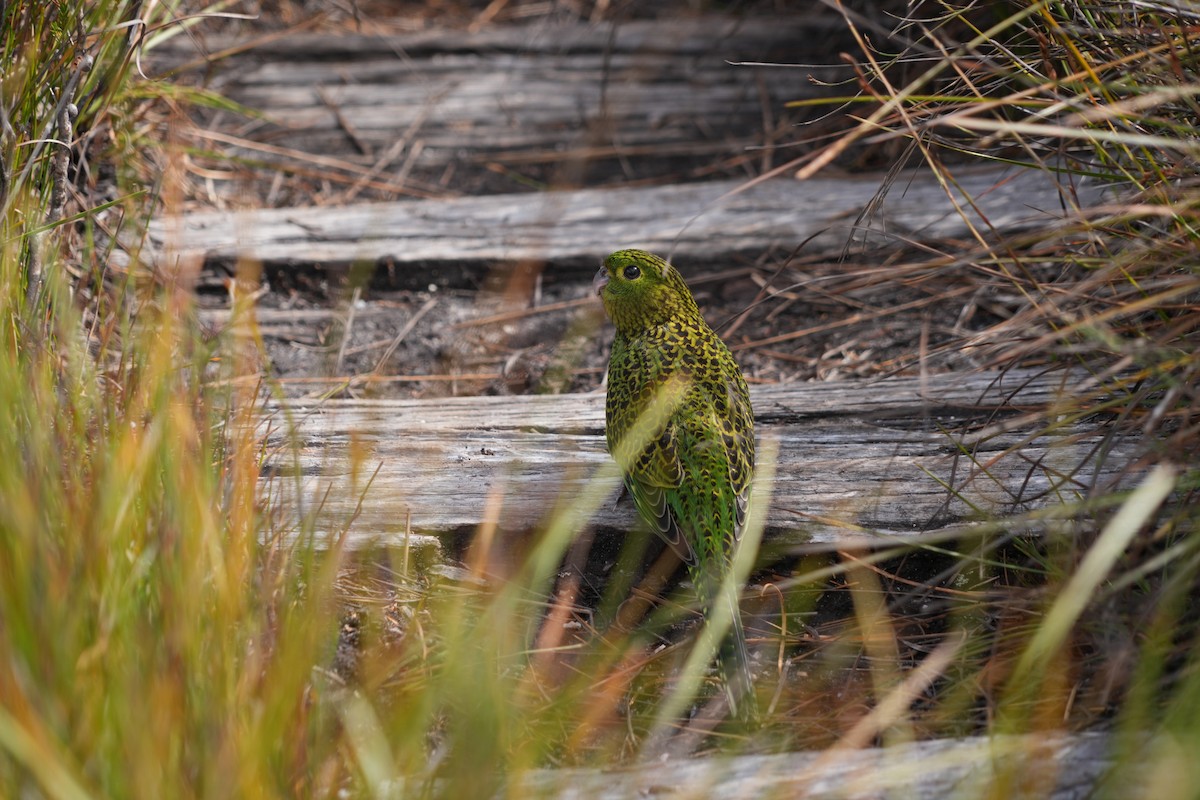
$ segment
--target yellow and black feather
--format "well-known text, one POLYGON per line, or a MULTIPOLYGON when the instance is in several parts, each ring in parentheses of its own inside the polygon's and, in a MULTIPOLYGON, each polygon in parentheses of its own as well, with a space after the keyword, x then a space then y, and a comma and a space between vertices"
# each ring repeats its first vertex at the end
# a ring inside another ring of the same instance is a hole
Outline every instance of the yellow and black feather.
POLYGON ((618 454, 625 436, 636 435, 638 442, 619 464, 640 513, 691 567, 723 574, 744 526, 754 465, 753 417, 746 382, 730 350, 704 320, 679 272, 663 259, 643 251, 623 250, 608 256, 596 280, 600 296, 617 329, 610 360, 606 412, 606 435, 611 453, 618 454))

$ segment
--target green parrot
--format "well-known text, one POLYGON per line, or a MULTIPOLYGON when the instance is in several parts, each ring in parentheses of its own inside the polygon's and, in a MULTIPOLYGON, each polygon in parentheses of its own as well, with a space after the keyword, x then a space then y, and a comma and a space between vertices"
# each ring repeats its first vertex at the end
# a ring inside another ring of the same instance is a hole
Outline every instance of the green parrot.
MULTIPOLYGON (((610 356, 606 409, 606 437, 609 450, 623 471, 625 484, 640 514, 686 564, 706 613, 711 607, 728 572, 747 517, 755 454, 753 415, 745 380, 729 348, 707 324, 678 270, 661 257, 636 249, 616 251, 606 258, 592 283, 617 331, 610 356)), ((720 663, 731 705, 736 714, 754 703, 745 639, 735 596, 731 597, 733 618, 731 634, 722 644, 720 663)))

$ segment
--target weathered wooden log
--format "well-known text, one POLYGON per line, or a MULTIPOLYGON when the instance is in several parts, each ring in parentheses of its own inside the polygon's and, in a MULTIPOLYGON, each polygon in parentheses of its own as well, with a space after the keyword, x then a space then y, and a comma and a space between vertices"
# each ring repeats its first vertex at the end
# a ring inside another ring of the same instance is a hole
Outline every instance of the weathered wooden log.
POLYGON ((401 139, 401 151, 391 152, 380 178, 387 181, 398 170, 440 168, 450 163, 512 162, 515 151, 547 161, 619 156, 629 161, 672 154, 730 153, 767 140, 763 119, 779 120, 787 102, 836 92, 829 85, 852 76, 846 64, 826 67, 746 66, 738 62, 812 63, 812 42, 824 42, 840 20, 809 13, 768 19, 742 19, 720 16, 596 25, 574 23, 484 28, 477 32, 428 31, 381 36, 298 33, 257 42, 229 37, 180 38, 148 55, 151 70, 202 69, 210 86, 257 113, 254 121, 227 113, 219 120, 227 155, 280 160, 277 152, 254 147, 257 142, 372 166, 401 139), (207 53, 224 54, 211 62, 207 53))
MULTIPOLYGON (((866 539, 877 542, 991 515, 1003 515, 1082 497, 1097 483, 1112 485, 1123 479, 1136 450, 1136 442, 1108 439, 1099 422, 1053 421, 1093 392, 1075 376, 1010 374, 937 375, 866 382, 759 386, 752 389, 761 454, 778 445, 767 523, 768 536, 791 542, 839 544, 866 539)), ((603 439, 603 395, 444 398, 433 400, 337 401, 287 407, 296 429, 294 449, 279 416, 273 419, 272 451, 265 470, 293 507, 304 511, 320 503, 324 530, 350 524, 352 540, 387 539, 407 529, 431 534, 473 527, 491 519, 507 530, 528 531, 545 525, 555 513, 572 514, 573 524, 628 531, 636 523, 632 503, 613 501, 619 483, 603 439)))
POLYGON ((1114 761, 1112 736, 1098 732, 1074 735, 1050 734, 921 741, 886 748, 669 761, 622 770, 551 769, 531 771, 513 779, 509 794, 543 798, 605 800, 635 797, 691 798, 804 798, 808 800, 864 800, 885 797, 902 797, 914 800, 939 800, 952 797, 1031 797, 1066 800, 1093 796, 1114 761))
MULTIPOLYGON (((303 73, 284 68, 277 73, 258 73, 248 68, 255 64, 328 64, 386 62, 375 67, 363 66, 368 77, 380 70, 395 75, 394 62, 453 53, 473 53, 523 55, 560 55, 566 53, 668 55, 681 58, 714 57, 763 61, 780 47, 796 53, 800 37, 829 37, 847 29, 839 14, 823 14, 808 8, 801 13, 767 18, 707 14, 598 24, 548 20, 532 25, 486 25, 474 31, 435 27, 386 35, 337 34, 294 31, 284 36, 232 34, 180 37, 165 43, 146 54, 146 70, 153 66, 172 71, 228 65, 228 74, 214 73, 215 85, 288 82, 304 84, 329 71, 303 73), (236 75, 235 65, 244 72, 236 75)), ((689 64, 684 60, 675 69, 685 72, 689 64)))
MULTIPOLYGON (((334 208, 276 209, 198 213, 156 220, 150 226, 150 238, 159 262, 251 259, 262 262, 324 265, 466 263, 531 260, 590 266, 617 247, 636 246, 687 260, 711 262, 738 253, 760 253, 774 245, 788 251, 804 245, 804 253, 840 252, 850 240, 876 244, 971 237, 971 229, 1013 231, 1063 218, 1059 188, 1052 176, 1039 170, 964 170, 950 193, 926 173, 901 176, 879 204, 880 177, 795 180, 780 178, 748 186, 739 180, 647 188, 604 189, 365 204, 334 208)), ((1081 188, 1078 195, 1085 204, 1100 200, 1100 188, 1081 188)))

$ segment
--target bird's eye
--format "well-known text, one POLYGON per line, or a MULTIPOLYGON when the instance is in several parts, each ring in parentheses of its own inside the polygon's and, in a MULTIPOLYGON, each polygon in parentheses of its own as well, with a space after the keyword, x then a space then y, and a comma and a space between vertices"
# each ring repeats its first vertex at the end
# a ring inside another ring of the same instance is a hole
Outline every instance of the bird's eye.
POLYGON ((640 269, 634 265, 629 265, 624 268, 623 273, 624 278, 628 280, 636 280, 640 275, 640 269))

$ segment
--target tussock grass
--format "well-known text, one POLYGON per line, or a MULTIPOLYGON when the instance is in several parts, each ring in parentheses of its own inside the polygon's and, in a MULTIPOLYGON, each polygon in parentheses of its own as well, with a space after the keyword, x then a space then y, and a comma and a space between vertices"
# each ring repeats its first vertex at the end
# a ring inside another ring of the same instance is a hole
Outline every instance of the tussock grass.
POLYGON ((130 183, 147 133, 137 122, 140 100, 132 82, 131 21, 140 3, 104 3, 3 5, 3 184, 0 188, 0 581, 0 792, 4 796, 125 797, 251 796, 292 793, 310 779, 310 767, 336 750, 336 738, 312 736, 308 700, 313 666, 326 662, 336 639, 332 560, 318 564, 306 547, 284 549, 259 498, 255 393, 211 388, 205 377, 257 371, 242 340, 204 341, 191 322, 191 297, 140 272, 115 242, 136 237, 155 197, 130 183))
MULTIPOLYGON (((594 638, 568 590, 550 599, 556 572, 598 491, 557 515, 509 574, 489 566, 490 539, 481 531, 461 580, 436 582, 415 568, 407 552, 343 553, 337 535, 317 536, 311 518, 289 519, 259 480, 263 446, 258 346, 250 325, 202 335, 180 277, 151 274, 137 262, 136 236, 155 202, 170 202, 172 174, 143 180, 166 136, 146 122, 144 101, 161 89, 136 79, 132 16, 141 5, 107 0, 74 7, 5 5, 0 261, 0 788, 3 796, 487 796, 504 792, 510 775, 539 766, 618 763, 646 756, 686 707, 716 692, 683 647, 660 648, 651 634, 672 624, 670 603, 639 631, 594 638), (578 615, 583 634, 560 633, 578 615)), ((1013 240, 985 228, 959 252, 906 270, 903 280, 975 279, 979 296, 1004 291, 1012 311, 958 344, 992 366, 1074 366, 1094 379, 1045 413, 1047 430, 1063 419, 1089 419, 1143 445, 1122 484, 1073 487, 1056 508, 978 526, 958 540, 909 550, 807 555, 759 597, 776 666, 758 686, 767 719, 760 731, 716 724, 711 741, 731 750, 863 745, 969 733, 1036 733, 1113 719, 1122 744, 1112 792, 1180 796, 1196 784, 1191 753, 1200 742, 1197 595, 1198 310, 1196 104, 1200 83, 1190 36, 1200 21, 1185 9, 1132 10, 1127 3, 920 4, 897 30, 909 49, 886 56, 866 48, 862 71, 865 122, 825 152, 832 158, 856 141, 901 141, 949 182, 965 155, 1054 171, 1064 184, 1062 225, 1013 240), (1074 208, 1071 183, 1102 180, 1118 190, 1102 208, 1074 208), (818 630, 807 624, 822 603, 846 612, 818 630), (1179 782, 1126 783, 1139 764, 1179 782)), ((166 17, 144 21, 152 32, 172 30, 166 17)))
MULTIPOLYGON (((1055 174, 1062 188, 1061 224, 1017 238, 981 226, 971 246, 927 265, 924 280, 976 281, 972 302, 998 295, 1021 299, 992 323, 948 346, 973 352, 984 366, 1073 368, 1091 379, 1075 383, 1046 415, 1045 432, 1065 419, 1088 419, 1115 440, 1137 441, 1141 455, 1115 484, 1078 484, 1062 498, 1051 526, 1015 518, 1001 524, 1017 534, 996 563, 964 548, 960 576, 986 576, 991 601, 959 604, 957 628, 969 639, 931 717, 947 722, 946 709, 984 703, 988 730, 1025 733, 1114 717, 1128 734, 1114 785, 1115 797, 1137 785, 1138 766, 1195 778, 1178 760, 1178 748, 1195 745, 1196 717, 1197 591, 1197 484, 1200 291, 1196 210, 1200 197, 1196 156, 1200 72, 1193 41, 1200 14, 1180 4, 1035 2, 915 4, 893 33, 901 51, 872 50, 861 31, 861 124, 813 160, 820 164, 852 142, 906 142, 909 155, 953 185, 955 172, 984 158, 1055 174), (1099 182, 1111 189, 1107 204, 1079 208, 1073 191, 1080 181, 1099 182), (973 608, 986 611, 993 633, 983 635, 973 608)), ((1154 784, 1173 797, 1191 791, 1154 784)))

